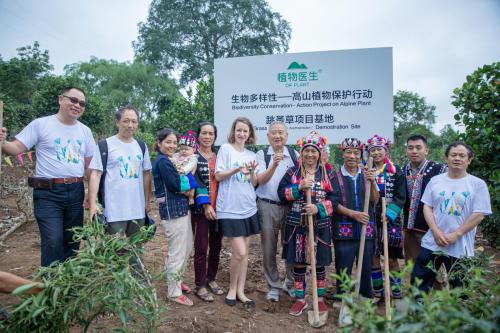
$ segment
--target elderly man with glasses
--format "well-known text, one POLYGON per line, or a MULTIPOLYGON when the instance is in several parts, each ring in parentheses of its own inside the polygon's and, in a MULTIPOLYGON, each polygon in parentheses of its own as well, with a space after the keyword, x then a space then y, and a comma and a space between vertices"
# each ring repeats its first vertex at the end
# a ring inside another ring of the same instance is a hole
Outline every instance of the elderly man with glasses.
POLYGON ((49 266, 52 262, 63 261, 75 254, 79 247, 79 243, 73 242, 71 228, 83 225, 83 207, 85 200, 83 177, 91 160, 95 143, 90 129, 78 121, 85 111, 86 104, 84 91, 76 87, 67 87, 62 90, 58 98, 59 110, 56 114, 35 119, 16 135, 14 141, 7 141, 7 128, 0 128, 0 142, 3 152, 9 155, 17 155, 35 146, 36 150, 36 164, 35 177, 28 177, 28 184, 34 188, 33 194, 34 202, 34 214, 39 227, 41 239, 41 266, 49 266))

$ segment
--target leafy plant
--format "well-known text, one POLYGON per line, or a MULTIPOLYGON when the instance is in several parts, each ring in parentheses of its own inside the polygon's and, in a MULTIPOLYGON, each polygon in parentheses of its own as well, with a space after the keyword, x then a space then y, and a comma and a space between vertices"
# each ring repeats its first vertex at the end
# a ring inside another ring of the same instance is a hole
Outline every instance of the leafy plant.
MULTIPOLYGON (((75 229, 75 241, 83 241, 83 247, 77 256, 64 262, 40 269, 36 277, 44 286, 43 290, 37 294, 22 298, 22 302, 12 308, 10 320, 0 322, 0 331, 13 332, 68 332, 71 327, 78 325, 86 332, 92 323, 96 329, 103 323, 107 330, 118 330, 124 332, 134 331, 147 332, 154 331, 160 321, 159 317, 162 310, 158 304, 156 291, 151 282, 152 278, 142 264, 140 257, 142 250, 140 246, 146 239, 149 230, 144 227, 129 239, 121 236, 105 234, 103 225, 94 222, 75 229), (134 256, 142 267, 140 273, 131 268, 128 261, 134 256), (110 315, 117 316, 120 322, 112 321, 110 315)), ((21 287, 13 292, 21 295, 26 287, 21 287)))
POLYGON ((484 235, 493 247, 500 248, 500 171, 498 167, 500 163, 500 151, 499 147, 500 137, 500 119, 499 115, 500 101, 500 62, 495 62, 490 65, 485 65, 466 77, 466 82, 459 88, 454 89, 453 100, 452 104, 459 110, 455 116, 456 124, 465 126, 465 132, 460 134, 460 139, 472 146, 475 156, 471 165, 471 172, 483 179, 488 183, 493 211, 493 215, 486 218, 480 225, 484 235))
MULTIPOLYGON (((457 262, 455 269, 463 278, 463 287, 451 289, 435 290, 428 293, 422 293, 414 286, 409 286, 407 294, 397 307, 398 311, 393 307, 391 311, 392 320, 388 321, 384 315, 378 313, 376 306, 370 300, 360 301, 355 301, 352 293, 342 296, 352 318, 352 325, 342 328, 342 332, 377 332, 414 333, 428 332, 433 333, 444 332, 498 332, 498 323, 500 319, 500 278, 492 270, 491 257, 487 257, 483 252, 475 257, 463 258, 457 262)), ((353 284, 348 275, 335 276, 344 285, 352 288, 353 284)), ((407 280, 412 269, 412 265, 408 265, 401 274, 407 280)))

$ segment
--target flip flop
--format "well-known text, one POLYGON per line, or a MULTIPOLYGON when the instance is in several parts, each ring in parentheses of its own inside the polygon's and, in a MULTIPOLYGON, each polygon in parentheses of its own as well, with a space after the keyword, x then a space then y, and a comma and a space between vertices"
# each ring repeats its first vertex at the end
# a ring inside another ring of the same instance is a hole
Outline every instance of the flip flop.
POLYGON ((207 287, 213 294, 218 295, 223 295, 225 291, 221 287, 217 285, 214 287, 209 284, 208 282, 207 287))
POLYGON ((201 294, 199 294, 200 289, 203 289, 199 287, 197 287, 195 288, 195 292, 194 294, 203 301, 206 302, 212 302, 214 301, 214 297, 207 291, 205 293, 201 294))

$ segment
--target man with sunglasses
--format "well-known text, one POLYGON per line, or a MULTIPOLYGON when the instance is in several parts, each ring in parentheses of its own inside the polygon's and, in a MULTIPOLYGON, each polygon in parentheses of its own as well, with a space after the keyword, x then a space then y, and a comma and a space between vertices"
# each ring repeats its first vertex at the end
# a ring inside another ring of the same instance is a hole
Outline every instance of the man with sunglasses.
POLYGON ((62 90, 58 98, 59 110, 56 114, 50 116, 38 118, 29 123, 12 141, 6 141, 7 133, 6 128, 0 129, 0 142, 3 152, 9 155, 17 155, 35 146, 36 154, 36 164, 35 177, 29 177, 28 182, 30 186, 34 188, 33 194, 34 202, 34 214, 39 227, 41 239, 41 266, 49 266, 52 262, 63 261, 76 254, 80 244, 72 241, 73 233, 69 230, 74 227, 83 225, 83 207, 85 200, 83 177, 91 160, 95 143, 90 129, 78 121, 85 111, 86 104, 84 91, 76 87, 67 87, 62 90))

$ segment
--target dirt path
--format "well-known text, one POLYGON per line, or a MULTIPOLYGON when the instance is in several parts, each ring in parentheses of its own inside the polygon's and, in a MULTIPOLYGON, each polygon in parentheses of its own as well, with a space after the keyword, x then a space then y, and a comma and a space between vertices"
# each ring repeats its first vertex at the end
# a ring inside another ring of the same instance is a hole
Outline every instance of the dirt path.
MULTIPOLYGON (((217 296, 214 303, 205 303, 196 297, 191 297, 195 305, 189 308, 166 301, 166 288, 164 283, 160 282, 156 284, 159 298, 162 305, 166 305, 168 309, 164 316, 160 332, 333 332, 336 327, 334 322, 338 315, 338 309, 330 306, 328 325, 321 330, 314 330, 309 327, 305 313, 297 318, 288 315, 288 310, 293 301, 286 295, 281 295, 281 303, 270 303, 265 300, 267 289, 262 272, 262 265, 259 236, 254 236, 251 240, 248 277, 247 282, 247 295, 258 302, 253 312, 246 311, 240 304, 232 308, 224 304, 224 296, 217 296)), ((0 247, 0 269, 28 278, 32 277, 38 268, 40 257, 39 244, 39 234, 36 222, 31 221, 21 227, 5 241, 4 246, 0 247)), ((146 245, 145 263, 152 272, 158 273, 163 269, 167 246, 163 232, 160 227, 153 240, 146 245)), ((229 282, 229 268, 230 254, 228 244, 224 242, 218 279, 221 286, 227 286, 229 282)), ((194 276, 192 259, 190 259, 185 280, 189 286, 194 287, 194 276)), ((0 304, 9 305, 17 303, 17 298, 9 295, 0 295, 0 304)), ((280 270, 284 272, 284 266, 280 262, 280 270)))

